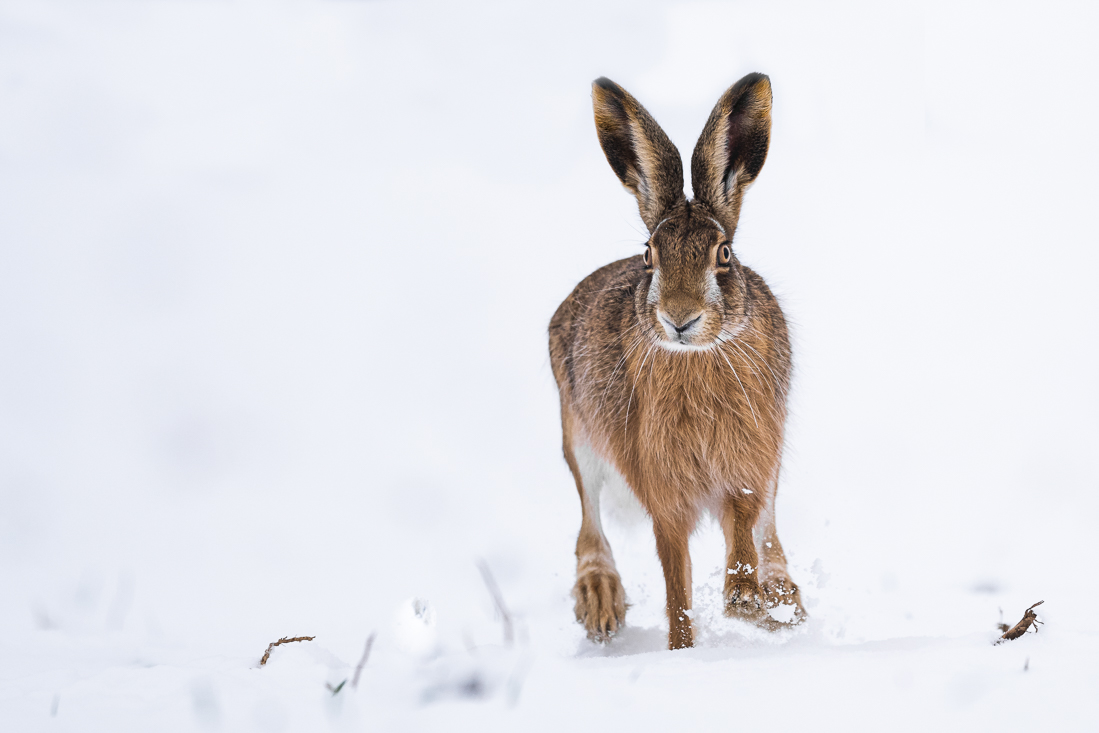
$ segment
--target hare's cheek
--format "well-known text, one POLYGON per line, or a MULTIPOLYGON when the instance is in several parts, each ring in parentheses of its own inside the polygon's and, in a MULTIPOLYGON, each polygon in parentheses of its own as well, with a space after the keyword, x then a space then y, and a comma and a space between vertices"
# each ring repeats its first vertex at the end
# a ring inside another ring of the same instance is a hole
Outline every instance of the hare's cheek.
POLYGON ((645 326, 654 334, 662 334, 664 330, 658 315, 658 308, 647 301, 639 314, 640 319, 645 326))
POLYGON ((727 298, 717 274, 711 271, 707 275, 706 282, 704 287, 705 293, 704 298, 706 305, 708 311, 712 311, 715 316, 720 314, 727 304, 727 298))
MULTIPOLYGON (((745 306, 745 299, 743 290, 737 286, 736 282, 726 283, 722 291, 721 300, 725 313, 729 314, 743 313, 745 306)), ((726 317, 732 317, 731 314, 726 317)))
POLYGON ((655 270, 652 275, 647 291, 646 300, 649 306, 654 309, 659 305, 661 293, 662 280, 660 270, 655 270))
POLYGON ((648 323, 659 330, 659 323, 656 315, 660 300, 659 277, 655 272, 647 285, 643 283, 638 289, 636 300, 636 310, 638 318, 643 323, 648 323))
POLYGON ((717 274, 714 270, 709 270, 706 274, 705 290, 708 302, 719 302, 722 298, 722 291, 717 274))

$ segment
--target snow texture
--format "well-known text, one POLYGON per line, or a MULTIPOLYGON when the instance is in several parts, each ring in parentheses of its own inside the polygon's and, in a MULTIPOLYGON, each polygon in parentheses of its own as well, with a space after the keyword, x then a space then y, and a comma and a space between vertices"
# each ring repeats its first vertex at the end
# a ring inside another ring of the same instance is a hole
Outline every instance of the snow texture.
POLYGON ((1095 206, 1099 155, 1097 4, 775 4, 268 2, 9 2, 0 7, 0 731, 647 730, 1097 730, 1099 430, 1095 206), (722 533, 708 518, 693 539, 696 649, 667 652, 662 580, 650 530, 635 508, 607 512, 605 523, 631 604, 625 629, 607 646, 592 645, 572 618, 573 548, 581 511, 560 447, 557 399, 546 351, 546 325, 557 304, 595 267, 640 252, 644 236, 636 208, 604 161, 592 125, 589 81, 605 74, 638 96, 686 156, 724 88, 755 70, 771 75, 775 101, 771 155, 746 201, 734 248, 779 294, 791 322, 796 367, 777 525, 812 619, 797 630, 770 634, 722 617, 722 533), (1041 632, 994 648, 999 609, 1009 624, 1040 599, 1041 632), (478 567, 489 567, 515 628, 512 644, 478 567), (370 633, 378 634, 356 688, 350 682, 370 633), (307 634, 316 640, 282 645, 257 666, 270 641, 307 634))

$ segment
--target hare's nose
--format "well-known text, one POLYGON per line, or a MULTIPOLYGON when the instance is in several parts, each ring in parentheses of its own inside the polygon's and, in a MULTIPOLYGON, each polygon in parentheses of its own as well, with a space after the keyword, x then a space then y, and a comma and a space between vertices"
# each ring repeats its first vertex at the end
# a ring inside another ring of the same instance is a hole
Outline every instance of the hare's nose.
POLYGON ((678 334, 683 334, 696 325, 702 317, 703 313, 699 312, 677 318, 670 317, 665 313, 661 312, 659 315, 663 322, 678 334))

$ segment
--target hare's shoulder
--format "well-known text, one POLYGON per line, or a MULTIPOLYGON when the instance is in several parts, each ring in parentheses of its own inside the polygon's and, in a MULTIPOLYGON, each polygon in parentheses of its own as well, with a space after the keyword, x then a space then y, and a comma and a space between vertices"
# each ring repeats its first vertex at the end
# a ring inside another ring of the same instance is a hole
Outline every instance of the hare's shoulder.
POLYGON ((611 263, 597 270, 580 282, 560 306, 551 320, 549 328, 549 340, 551 361, 559 386, 574 382, 575 353, 584 341, 598 341, 613 340, 634 317, 634 296, 636 287, 644 272, 643 258, 639 255, 611 263))
POLYGON ((785 316, 778 300, 762 277, 748 267, 743 268, 753 312, 753 327, 758 338, 753 346, 777 360, 772 369, 788 376, 790 368, 791 352, 787 322, 785 316))

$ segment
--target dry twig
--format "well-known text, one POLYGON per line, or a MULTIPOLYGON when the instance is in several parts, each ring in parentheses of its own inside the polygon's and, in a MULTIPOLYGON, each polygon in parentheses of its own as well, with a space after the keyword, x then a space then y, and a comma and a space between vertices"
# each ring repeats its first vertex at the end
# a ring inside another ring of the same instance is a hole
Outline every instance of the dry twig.
POLYGON ((368 660, 376 634, 377 633, 371 633, 366 642, 364 651, 361 659, 356 667, 352 680, 352 688, 357 689, 361 673, 368 660))
POLYGON ((1003 613, 1002 608, 999 608, 999 623, 996 625, 998 630, 1002 633, 1009 631, 1011 627, 1008 624, 1004 623, 1003 617, 1003 613))
POLYGON ((260 666, 265 665, 269 658, 271 652, 274 647, 283 644, 293 642, 310 641, 315 638, 315 636, 304 637, 281 638, 277 641, 269 644, 263 656, 260 661, 260 666))
POLYGON ((486 585, 492 597, 496 607, 501 617, 504 630, 504 638, 505 644, 509 646, 513 643, 514 631, 513 622, 511 616, 506 607, 500 590, 496 583, 486 562, 481 560, 478 565, 486 585))
MULTIPOLYGON (((1037 614, 1032 610, 1045 601, 1039 601, 1026 610, 1022 619, 1013 627, 1005 631, 1001 637, 993 643, 1000 644, 1007 640, 1013 640, 1019 638, 1028 631, 1032 624, 1040 625, 1043 623, 1037 620, 1037 614)), ((1037 632, 1037 625, 1034 630, 1037 632)))

